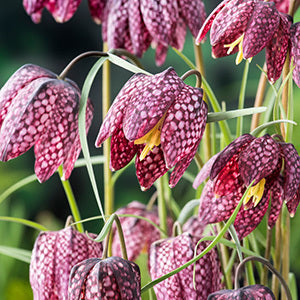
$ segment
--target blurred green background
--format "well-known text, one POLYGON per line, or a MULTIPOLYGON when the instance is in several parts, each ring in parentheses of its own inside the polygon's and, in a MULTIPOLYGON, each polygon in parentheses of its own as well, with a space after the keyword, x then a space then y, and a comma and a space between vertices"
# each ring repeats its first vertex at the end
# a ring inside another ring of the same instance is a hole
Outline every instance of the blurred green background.
MULTIPOLYGON (((87 1, 83 0, 78 10, 72 19, 64 24, 57 24, 48 12, 44 12, 42 22, 37 25, 33 23, 22 7, 22 1, 1 1, 0 6, 0 88, 15 70, 27 63, 33 63, 44 67, 58 74, 65 67, 72 58, 85 51, 102 49, 101 27, 93 23, 88 10, 87 1)), ((58 175, 54 174, 46 183, 42 184, 35 182, 26 186, 14 193, 10 197, 0 204, 0 216, 10 216, 24 218, 38 222, 53 230, 62 228, 66 219, 70 212, 58 175)), ((227 109, 237 109, 240 81, 243 71, 243 63, 235 67, 233 56, 216 60, 211 58, 210 46, 207 41, 203 46, 203 50, 206 64, 206 76, 219 100, 226 104, 227 109)), ((23 299, 33 299, 28 277, 29 265, 6 256, 0 254, 0 300, 23 299)), ((5 163, 0 162, 0 195, 13 184, 27 176, 33 174, 34 158, 33 149, 20 157, 5 163)), ((74 169, 70 180, 83 218, 94 216, 99 214, 85 168, 74 169)), ((146 203, 156 189, 152 188, 145 193, 140 190, 134 171, 134 167, 130 166, 118 181, 115 195, 117 208, 135 200, 146 203)), ((0 221, 0 245, 15 247, 31 250, 38 232, 18 224, 0 221)), ((94 144, 101 122, 101 73, 94 82, 90 96, 95 108, 95 117, 88 137, 91 155, 100 155, 102 150, 94 148, 94 144)), ((170 49, 165 65, 159 68, 154 65, 154 52, 151 48, 143 57, 142 62, 145 68, 151 72, 156 73, 172 65, 180 76, 188 70, 188 66, 170 49)), ((264 62, 264 53, 252 60, 246 94, 246 108, 253 105, 260 72, 256 65, 262 66, 264 62)), ((298 250, 300 246, 300 236, 296 229, 300 227, 300 218, 297 214, 292 221, 291 244, 291 269, 300 279, 300 261, 298 257, 298 250)), ((88 58, 76 65, 70 72, 68 77, 75 81, 81 88, 87 73, 96 59, 88 58)), ((194 190, 183 178, 173 190, 174 196, 180 207, 194 196, 194 190)), ((124 70, 112 65, 111 78, 113 98, 132 74, 124 70)), ((193 61, 193 38, 188 34, 184 50, 185 54, 193 61)), ((102 200, 103 183, 102 167, 98 165, 94 167, 102 200)), ((295 104, 296 120, 300 121, 297 112, 300 108, 299 89, 295 88, 295 104)), ((300 151, 300 131, 297 126, 294 131, 294 144, 300 151)), ((101 229, 98 222, 86 224, 86 229, 97 232, 101 229)), ((212 10, 218 1, 205 1, 208 12, 212 10)), ((250 118, 246 118, 244 132, 248 132, 250 118)), ((196 176, 196 168, 193 163, 189 169, 192 174, 196 176)), ((235 120, 229 122, 234 129, 235 120)))

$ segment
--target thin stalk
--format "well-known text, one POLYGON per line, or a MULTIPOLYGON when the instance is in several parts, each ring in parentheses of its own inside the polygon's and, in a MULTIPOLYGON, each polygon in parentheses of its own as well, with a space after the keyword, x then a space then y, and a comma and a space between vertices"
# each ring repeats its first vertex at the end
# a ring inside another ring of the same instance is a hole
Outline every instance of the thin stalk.
MULTIPOLYGON (((271 253, 272 237, 272 229, 267 229, 266 244, 265 252, 264 256, 266 260, 270 260, 271 253)), ((268 282, 267 277, 267 269, 268 268, 264 267, 262 276, 262 280, 261 281, 263 285, 267 285, 268 282)))
MULTIPOLYGON (((114 192, 112 180, 112 173, 109 167, 110 157, 110 138, 103 143, 103 154, 105 158, 103 169, 104 185, 104 205, 105 215, 111 215, 114 211, 114 192)), ((104 119, 109 109, 110 105, 110 64, 108 60, 103 64, 102 77, 102 109, 103 119, 104 119)), ((107 43, 103 43, 103 50, 108 51, 107 43)))
MULTIPOLYGON (((248 76, 249 70, 249 62, 250 61, 246 60, 243 74, 240 92, 239 97, 238 109, 243 109, 244 107, 245 98, 245 94, 248 76)), ((243 130, 243 118, 242 116, 237 118, 236 136, 237 138, 242 134, 243 130)))
MULTIPOLYGON (((255 279, 254 275, 253 266, 251 263, 249 263, 245 265, 246 271, 246 276, 248 284, 249 285, 255 285, 255 279)), ((244 240, 244 247, 248 249, 250 249, 249 246, 249 242, 248 237, 245 237, 244 240)))
MULTIPOLYGON (((262 72, 260 78, 258 86, 255 100, 254 107, 258 107, 262 106, 264 98, 265 90, 266 90, 267 78, 265 75, 265 71, 266 73, 267 71, 266 63, 265 62, 263 69, 264 72, 262 72)), ((251 131, 253 131, 257 126, 258 128, 260 115, 258 112, 257 114, 253 114, 251 124, 251 131)))
MULTIPOLYGON (((69 180, 63 180, 61 178, 61 181, 63 187, 69 204, 74 221, 77 222, 81 221, 81 217, 80 214, 75 198, 72 188, 70 184, 69 180)), ((77 230, 82 233, 84 232, 84 229, 82 223, 77 223, 76 226, 77 230)), ((63 170, 62 166, 59 166, 58 171, 60 178, 63 176, 63 170)))
POLYGON ((161 238, 166 238, 166 233, 168 232, 167 223, 167 213, 165 196, 164 189, 164 184, 163 179, 161 176, 157 181, 158 201, 158 213, 159 217, 160 227, 162 230, 161 232, 160 230, 161 238))
POLYGON ((126 260, 128 260, 128 258, 127 254, 125 241, 123 232, 122 228, 121 223, 117 215, 116 216, 115 220, 118 233, 120 243, 122 254, 122 258, 126 260))

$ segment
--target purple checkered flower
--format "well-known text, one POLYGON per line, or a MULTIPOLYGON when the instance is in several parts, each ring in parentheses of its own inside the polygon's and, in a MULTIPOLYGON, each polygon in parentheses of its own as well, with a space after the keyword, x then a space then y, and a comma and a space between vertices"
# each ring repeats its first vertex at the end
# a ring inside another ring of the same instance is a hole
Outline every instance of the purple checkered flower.
POLYGON ((195 180, 194 185, 195 189, 206 178, 210 175, 210 179, 205 186, 200 199, 199 216, 201 222, 208 224, 224 221, 229 218, 237 205, 249 184, 254 180, 254 184, 249 190, 246 196, 242 207, 235 220, 234 225, 240 239, 246 236, 255 229, 261 221, 267 210, 271 198, 271 207, 269 215, 268 226, 272 229, 277 219, 284 201, 285 201, 292 216, 295 213, 299 200, 300 166, 300 158, 296 150, 292 144, 277 141, 268 135, 258 138, 245 134, 240 137, 227 146, 223 151, 213 157, 202 169, 195 180))
POLYGON ((300 41, 299 43, 300 35, 300 22, 297 22, 291 26, 290 32, 291 36, 291 59, 293 60, 293 64, 295 67, 293 71, 293 78, 296 84, 300 87, 300 41))
MULTIPOLYGON (((275 2, 276 7, 280 12, 288 14, 287 13, 289 12, 290 0, 273 0, 274 4, 275 2)), ((296 0, 295 3, 294 11, 297 11, 295 10, 299 7, 300 1, 298 0, 296 0)))
POLYGON ((80 299, 84 300, 99 299, 116 300, 114 299, 127 300, 137 300, 141 299, 141 292, 140 273, 138 265, 130 261, 117 257, 110 257, 105 259, 95 258, 88 259, 74 266, 71 272, 69 286, 69 300, 76 300, 80 299))
POLYGON ((108 0, 107 2, 103 20, 102 35, 103 39, 108 43, 109 48, 122 48, 140 57, 147 50, 151 43, 156 49, 156 62, 159 66, 164 63, 167 51, 169 45, 177 49, 181 50, 184 44, 187 25, 195 38, 205 19, 206 15, 202 0, 196 0, 192 1, 184 0, 170 0, 166 1, 144 0, 108 0))
POLYGON ((203 90, 186 85, 176 73, 172 67, 163 72, 152 76, 141 74, 136 74, 126 83, 117 96, 102 124, 95 146, 99 146, 111 135, 111 157, 110 166, 112 170, 119 170, 128 164, 136 154, 136 171, 137 177, 143 190, 147 189, 160 177, 170 169, 174 167, 169 183, 171 187, 175 186, 192 160, 200 142, 205 128, 207 113, 207 104, 202 100, 203 90))
MULTIPOLYGON (((77 9, 81 2, 81 0, 23 0, 23 5, 27 14, 31 16, 33 22, 38 23, 41 21, 43 9, 46 8, 52 15, 56 22, 61 23, 66 22, 72 18, 77 9)), ((107 0, 89 0, 88 2, 90 10, 91 15, 95 22, 99 24, 102 20, 105 6, 107 0)))
POLYGON ((54 300, 67 299, 68 295, 68 287, 69 277, 72 267, 83 260, 90 258, 102 256, 102 244, 94 242, 84 234, 80 233, 71 227, 58 231, 41 232, 36 240, 32 253, 30 268, 30 281, 34 297, 35 300, 54 300))
MULTIPOLYGON (((6 161, 12 159, 21 155, 27 151, 33 146, 36 158, 35 165, 35 172, 39 181, 44 182, 54 173, 61 164, 63 164, 63 176, 66 180, 70 175, 72 170, 81 150, 78 128, 78 113, 79 107, 80 91, 76 84, 69 80, 61 80, 53 73, 45 69, 35 65, 25 65, 15 72, 9 79, 0 91, 0 161, 6 161)), ((93 109, 90 101, 87 106, 86 123, 87 130, 91 123, 93 115, 93 109)))
POLYGON ((211 29, 210 36, 212 48, 212 53, 214 57, 224 57, 238 52, 236 63, 240 63, 243 59, 250 59, 265 48, 266 52, 267 73, 269 81, 273 83, 280 77, 287 53, 290 41, 289 29, 292 23, 291 17, 278 11, 275 6, 275 2, 271 2, 252 0, 223 0, 216 8, 207 19, 199 33, 196 42, 199 43, 205 36, 207 32, 211 29))
MULTIPOLYGON (((158 300, 206 299, 209 294, 222 288, 221 279, 222 276, 220 264, 216 248, 210 251, 195 263, 195 289, 193 285, 193 270, 194 266, 192 265, 154 286, 155 293, 158 300)), ((160 277, 168 273, 181 266, 194 257, 194 250, 199 238, 194 237, 188 233, 185 233, 176 237, 160 240, 152 244, 150 252, 150 273, 152 280, 160 277)), ((198 245, 197 254, 204 250, 210 242, 202 242, 198 245)))
MULTIPOLYGON (((149 253, 151 244, 155 241, 160 239, 160 231, 150 223, 144 220, 133 217, 124 217, 120 216, 119 218, 121 223, 126 246, 128 258, 130 261, 134 261, 142 252, 149 253)), ((116 212, 117 215, 127 214, 140 216, 148 219, 157 225, 159 225, 159 219, 158 214, 157 207, 153 207, 150 211, 144 204, 134 201, 129 204, 125 207, 118 209, 116 212)), ((122 253, 118 235, 114 227, 114 236, 112 246, 113 255, 121 257, 122 253)), ((171 234, 173 223, 172 219, 168 217, 168 224, 169 234, 171 234)))

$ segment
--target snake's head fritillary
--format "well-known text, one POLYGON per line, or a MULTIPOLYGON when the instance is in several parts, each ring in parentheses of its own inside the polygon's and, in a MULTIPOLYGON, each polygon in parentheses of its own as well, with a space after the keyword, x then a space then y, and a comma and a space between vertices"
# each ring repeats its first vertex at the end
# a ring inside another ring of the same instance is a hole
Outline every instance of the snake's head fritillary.
MULTIPOLYGON (((54 173, 61 164, 63 164, 63 176, 65 180, 69 177, 81 150, 78 128, 78 115, 80 95, 80 91, 76 84, 69 80, 61 80, 53 73, 45 69, 35 65, 25 65, 15 72, 9 79, 0 91, 0 161, 6 161, 12 159, 21 155, 27 151, 33 146, 36 158, 35 167, 35 172, 39 181, 44 182, 54 173)), ((93 108, 90 102, 88 102, 86 117, 86 130, 90 127, 93 115, 93 108)))
POLYGON ((111 136, 111 169, 117 170, 127 165, 136 154, 136 174, 143 190, 148 189, 156 180, 174 166, 169 183, 171 187, 175 186, 192 160, 196 152, 205 128, 207 115, 207 104, 202 100, 203 90, 186 85, 176 73, 172 67, 163 72, 152 76, 141 74, 136 74, 126 83, 117 96, 103 122, 98 135, 96 146, 100 146, 104 140, 111 136))
POLYGON ((34 297, 35 300, 52 300, 67 299, 68 295, 68 286, 69 278, 72 267, 83 260, 94 257, 98 257, 102 255, 102 244, 94 242, 84 234, 80 233, 71 227, 58 231, 41 232, 36 240, 32 253, 30 268, 30 281, 34 297))
POLYGON ((272 291, 267 287, 260 285, 255 285, 243 287, 235 290, 221 290, 214 293, 210 294, 207 300, 240 300, 245 299, 266 300, 275 300, 275 297, 272 291))
POLYGON ((117 299, 124 300, 137 300, 141 299, 141 294, 140 271, 138 265, 130 261, 122 259, 123 258, 113 256, 105 259, 93 258, 85 260, 74 266, 71 272, 69 284, 69 300, 102 299, 113 300, 117 299))

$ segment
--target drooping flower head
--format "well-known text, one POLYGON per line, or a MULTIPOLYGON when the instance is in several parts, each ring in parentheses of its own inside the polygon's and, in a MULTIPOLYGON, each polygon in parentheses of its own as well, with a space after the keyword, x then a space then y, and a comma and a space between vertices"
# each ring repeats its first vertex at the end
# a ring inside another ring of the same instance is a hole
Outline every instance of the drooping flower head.
POLYGON ((267 135, 257 138, 246 133, 227 146, 223 151, 211 158, 198 175, 194 183, 195 189, 206 177, 210 176, 210 180, 207 183, 202 193, 200 201, 199 214, 200 221, 208 224, 223 221, 229 218, 240 200, 246 189, 254 179, 254 184, 249 190, 245 198, 244 203, 235 220, 234 225, 240 239, 244 237, 254 230, 260 222, 268 209, 270 198, 271 200, 271 207, 269 215, 268 226, 272 229, 277 219, 284 201, 287 203, 290 213, 294 214, 299 201, 298 196, 298 192, 300 180, 300 158, 296 150, 292 144, 274 140, 271 136, 267 135))
MULTIPOLYGON (((206 299, 209 294, 222 288, 221 280, 222 274, 217 252, 216 249, 213 249, 195 263, 195 289, 193 285, 193 265, 189 266, 178 273, 161 282, 154 286, 155 293, 158 300, 163 300, 202 299, 206 299)), ((174 238, 163 239, 152 244, 150 252, 150 275, 153 280, 166 274, 181 266, 194 257, 194 248, 199 240, 188 233, 185 233, 174 238)), ((198 245, 197 254, 203 251, 210 242, 202 242, 198 245)))
MULTIPOLYGON (((6 161, 22 155, 34 145, 34 150, 36 159, 35 166, 35 172, 39 181, 43 182, 49 178, 57 169, 63 163, 63 175, 66 180, 69 177, 81 150, 78 128, 78 113, 79 107, 80 91, 76 84, 70 80, 61 80, 53 73, 45 69, 35 65, 28 64, 22 67, 12 75, 0 91, 0 161, 6 161)), ((93 113, 93 109, 90 101, 87 106, 86 123, 87 130, 91 124, 93 113)))
POLYGON ((291 17, 278 11, 275 6, 274 2, 269 2, 254 0, 223 0, 209 16, 199 32, 196 42, 199 43, 211 28, 210 37, 212 48, 212 53, 214 57, 224 57, 238 52, 236 63, 240 63, 242 59, 250 59, 261 51, 266 47, 266 53, 267 73, 269 81, 273 83, 280 77, 287 53, 290 38, 289 29, 292 23, 291 17))
POLYGON ((186 27, 187 25, 195 38, 206 16, 202 0, 196 0, 192 1, 184 0, 169 0, 165 1, 145 0, 108 0, 105 11, 105 16, 103 21, 102 34, 103 39, 108 42, 108 48, 122 48, 140 57, 147 50, 151 43, 156 49, 156 62, 159 66, 164 63, 169 45, 177 49, 182 50, 185 41, 186 27))
POLYGON ((69 278, 72 267, 83 260, 94 257, 98 257, 102 255, 102 244, 94 242, 84 234, 80 233, 71 227, 58 231, 41 232, 36 240, 32 253, 30 268, 30 281, 34 297, 35 300, 53 300, 68 299, 68 288, 69 278))
MULTIPOLYGON (((159 219, 158 214, 157 207, 153 207, 150 211, 144 204, 134 201, 129 204, 125 207, 118 209, 115 213, 120 216, 119 218, 121 223, 126 246, 127 252, 128 260, 133 261, 143 252, 149 253, 151 244, 155 241, 160 239, 160 231, 156 228, 150 223, 144 220, 133 217, 122 217, 121 214, 127 214, 140 216, 148 219, 157 225, 159 225, 159 219)), ((112 244, 112 249, 113 255, 117 256, 121 256, 122 252, 120 244, 118 235, 116 234, 116 230, 114 230, 114 236, 112 244)), ((173 223, 172 219, 168 217, 167 226, 168 224, 169 234, 171 234, 173 223)))
POLYGON ((147 189, 160 177, 170 169, 175 167, 170 177, 170 186, 174 188, 193 158, 203 135, 207 116, 207 104, 202 100, 203 90, 186 85, 171 67, 170 68, 163 72, 152 76, 137 74, 130 78, 117 96, 102 124, 96 142, 98 147, 111 135, 111 156, 110 167, 114 170, 120 169, 127 165, 136 154, 136 174, 142 189, 147 189))
POLYGON ((141 294, 140 271, 138 265, 130 261, 117 257, 110 257, 105 259, 95 258, 88 259, 81 262, 74 266, 71 272, 69 286, 69 300, 76 300, 80 299, 84 300, 95 299, 102 299, 113 300, 117 299, 124 300, 137 300, 141 299, 141 294))
POLYGON ((207 300, 240 300, 245 299, 266 300, 275 300, 275 297, 272 291, 267 287, 260 285, 256 284, 258 285, 253 285, 244 287, 234 290, 221 290, 210 294, 207 300))

